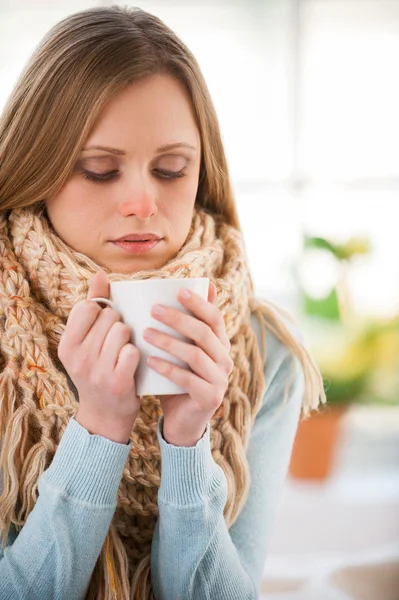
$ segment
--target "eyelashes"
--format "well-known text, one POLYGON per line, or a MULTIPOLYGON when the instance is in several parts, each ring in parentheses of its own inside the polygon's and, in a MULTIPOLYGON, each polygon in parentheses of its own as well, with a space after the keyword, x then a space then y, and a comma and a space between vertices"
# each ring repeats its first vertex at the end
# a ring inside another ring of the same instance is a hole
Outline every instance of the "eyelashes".
MULTIPOLYGON (((81 173, 85 179, 98 183, 102 183, 109 182, 116 180, 119 176, 119 170, 114 170, 107 172, 101 173, 97 173, 86 170, 82 170, 81 173)), ((184 169, 177 171, 168 171, 160 169, 157 169, 153 171, 157 177, 161 179, 166 181, 175 180, 181 178, 185 176, 184 169)))
POLYGON ((90 171, 84 170, 81 172, 85 179, 92 181, 99 182, 105 182, 113 180, 117 178, 119 173, 118 169, 113 171, 102 173, 95 173, 90 171))

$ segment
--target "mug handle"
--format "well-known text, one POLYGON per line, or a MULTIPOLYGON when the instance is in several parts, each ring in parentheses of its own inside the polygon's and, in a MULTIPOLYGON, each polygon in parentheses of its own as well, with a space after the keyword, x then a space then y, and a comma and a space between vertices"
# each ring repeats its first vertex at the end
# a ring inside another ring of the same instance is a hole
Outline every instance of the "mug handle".
POLYGON ((90 298, 91 301, 104 303, 109 306, 109 307, 114 308, 114 306, 113 302, 108 299, 100 297, 96 297, 94 298, 90 298))

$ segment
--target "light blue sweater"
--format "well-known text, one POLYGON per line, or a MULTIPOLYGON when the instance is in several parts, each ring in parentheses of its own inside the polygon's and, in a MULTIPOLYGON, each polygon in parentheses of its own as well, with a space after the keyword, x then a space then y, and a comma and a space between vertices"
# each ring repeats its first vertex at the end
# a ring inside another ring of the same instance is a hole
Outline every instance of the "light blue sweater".
MULTIPOLYGON (((287 472, 299 416, 303 391, 303 374, 299 368, 286 405, 281 409, 286 383, 292 369, 292 360, 287 350, 269 331, 267 335, 266 388, 262 406, 254 424, 247 453, 250 467, 251 485, 248 499, 236 522, 228 530, 223 517, 227 488, 224 472, 214 461, 211 453, 209 425, 202 439, 192 448, 176 447, 165 442, 162 436, 162 417, 157 432, 160 447, 162 472, 158 498, 159 516, 154 533, 151 558, 151 576, 154 596, 158 600, 252 600, 257 599, 275 512, 287 472)), ((72 418, 67 427, 50 466, 39 479, 39 498, 19 535, 12 531, 4 551, 0 548, 0 600, 83 600, 95 565, 116 507, 117 491, 132 443, 126 445, 113 442, 99 435, 92 435, 72 418)), ((253 316, 252 321, 261 344, 259 323, 253 316)))

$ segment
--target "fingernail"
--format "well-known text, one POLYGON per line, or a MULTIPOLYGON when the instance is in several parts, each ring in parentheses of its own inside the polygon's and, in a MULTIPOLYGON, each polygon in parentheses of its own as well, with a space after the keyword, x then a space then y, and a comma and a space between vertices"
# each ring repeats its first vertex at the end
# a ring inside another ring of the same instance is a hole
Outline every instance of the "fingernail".
POLYGON ((186 288, 179 290, 179 294, 180 298, 185 299, 189 299, 190 297, 190 293, 186 288))
POLYGON ((158 304, 156 304, 152 309, 152 314, 156 316, 162 316, 166 313, 165 308, 158 304))
POLYGON ((144 337, 149 340, 154 340, 156 336, 156 333, 150 329, 146 329, 144 333, 144 337))

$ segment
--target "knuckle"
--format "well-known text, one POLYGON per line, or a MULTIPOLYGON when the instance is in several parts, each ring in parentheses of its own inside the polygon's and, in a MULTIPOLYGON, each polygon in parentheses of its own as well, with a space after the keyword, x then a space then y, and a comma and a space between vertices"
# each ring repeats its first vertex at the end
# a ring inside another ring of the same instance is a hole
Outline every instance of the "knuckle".
POLYGON ((105 306, 107 307, 103 309, 102 308, 103 312, 107 318, 108 319, 112 321, 120 321, 121 315, 115 309, 108 306, 105 306))
POLYGON ((185 372, 182 377, 182 387, 188 389, 192 388, 191 387, 195 382, 195 375, 189 371, 185 371, 185 372))
POLYGON ((200 361, 203 356, 203 352, 198 346, 192 345, 191 346, 188 350, 188 358, 191 362, 196 363, 200 361))
POLYGON ((111 328, 113 332, 114 332, 118 335, 129 336, 130 338, 130 330, 129 326, 125 324, 118 320, 114 322, 111 328))
POLYGON ((211 393, 210 402, 211 406, 217 409, 220 405, 223 399, 224 395, 224 389, 222 393, 218 388, 215 388, 212 394, 211 393))
POLYGON ((136 366, 138 363, 140 359, 140 352, 137 347, 130 343, 125 344, 129 349, 129 353, 130 363, 132 366, 136 366))
POLYGON ((175 367, 173 364, 169 363, 168 363, 164 365, 164 372, 166 376, 173 376, 173 374, 175 371, 175 367))
POLYGON ((234 363, 232 359, 230 358, 229 358, 226 363, 226 371, 229 376, 232 372, 234 368, 234 363))
POLYGON ((224 329, 225 325, 222 313, 218 310, 215 314, 213 318, 213 323, 216 328, 220 329, 224 329))
POLYGON ((228 373, 224 372, 221 376, 219 386, 216 386, 219 391, 219 397, 223 398, 226 391, 229 385, 229 377, 228 373))
POLYGON ((214 334, 213 331, 209 325, 205 325, 202 336, 203 342, 204 344, 209 345, 210 345, 214 338, 214 334))
POLYGON ((74 307, 78 311, 84 312, 92 315, 93 317, 100 313, 102 309, 101 308, 97 303, 90 300, 91 299, 87 299, 77 303, 74 307))
POLYGON ((162 336, 159 338, 162 343, 163 348, 168 351, 170 351, 173 349, 175 342, 176 341, 172 338, 168 336, 162 336))
POLYGON ((67 332, 76 328, 84 325, 88 323, 91 324, 95 321, 98 315, 101 310, 95 303, 88 300, 83 300, 78 302, 74 305, 69 313, 65 329, 67 332))
POLYGON ((79 311, 85 310, 85 307, 89 305, 90 304, 94 304, 93 302, 89 302, 87 299, 83 299, 74 303, 71 309, 70 314, 71 315, 76 312, 79 311))
POLYGON ((214 327, 219 328, 222 324, 224 325, 222 313, 221 312, 218 308, 214 307, 216 309, 212 311, 211 317, 210 315, 209 321, 212 327, 214 327))
POLYGON ((90 362, 88 354, 82 354, 84 355, 79 356, 73 366, 73 372, 76 376, 80 377, 86 375, 88 371, 90 366, 90 362))
POLYGON ((132 343, 130 342, 125 345, 130 348, 130 350, 135 357, 140 356, 140 354, 139 349, 132 343))

